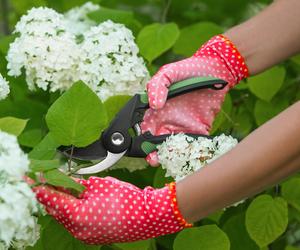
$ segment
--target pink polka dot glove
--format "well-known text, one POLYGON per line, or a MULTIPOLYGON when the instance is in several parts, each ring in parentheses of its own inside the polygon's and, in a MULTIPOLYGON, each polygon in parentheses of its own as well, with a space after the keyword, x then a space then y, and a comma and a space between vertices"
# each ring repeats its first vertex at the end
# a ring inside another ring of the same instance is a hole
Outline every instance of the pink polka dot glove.
MULTIPOLYGON (((154 75, 147 85, 147 90, 149 98, 150 109, 145 114, 143 123, 141 125, 143 132, 150 131, 153 135, 157 135, 182 132, 208 135, 215 116, 219 112, 226 93, 237 83, 248 76, 248 70, 243 58, 231 41, 222 35, 217 35, 211 39, 198 50, 192 57, 173 63, 165 65, 154 75), (207 89, 199 90, 171 99, 167 102, 168 87, 173 83, 189 78, 204 76, 210 76, 222 79, 230 83, 222 90, 217 90, 207 89)), ((146 159, 150 165, 155 166, 158 162, 157 154, 153 151, 146 159)))
POLYGON ((108 244, 120 242, 127 242, 156 237, 166 234, 174 233, 190 226, 183 218, 177 207, 176 194, 176 183, 171 183, 160 189, 155 189, 151 187, 147 187, 142 190, 129 183, 123 182, 111 177, 101 178, 95 177, 91 177, 87 180, 76 180, 85 186, 86 190, 77 198, 62 190, 47 186, 41 186, 34 188, 37 198, 46 208, 47 212, 51 215, 69 231, 72 235, 88 244, 108 244))

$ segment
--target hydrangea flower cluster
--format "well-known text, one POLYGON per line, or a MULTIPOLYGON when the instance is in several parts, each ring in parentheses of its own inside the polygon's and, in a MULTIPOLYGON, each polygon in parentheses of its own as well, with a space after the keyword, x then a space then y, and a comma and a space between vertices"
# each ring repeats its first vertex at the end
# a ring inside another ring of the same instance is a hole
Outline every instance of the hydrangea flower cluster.
POLYGON ((199 137, 196 139, 181 133, 179 134, 173 135, 167 138, 165 142, 158 146, 158 155, 159 161, 164 169, 166 169, 166 176, 171 176, 177 181, 178 181, 193 173, 219 157, 233 148, 239 142, 231 136, 227 136, 223 134, 212 139, 204 137, 199 137))
POLYGON ((10 91, 10 89, 8 83, 4 77, 0 74, 0 100, 2 100, 6 98, 10 91))
POLYGON ((76 35, 80 35, 82 34, 91 28, 91 27, 96 25, 96 23, 92 20, 88 18, 87 14, 96 10, 100 9, 100 6, 92 3, 88 2, 83 5, 79 7, 75 7, 66 12, 64 15, 66 21, 67 29, 70 32, 76 35))
POLYGON ((85 39, 81 46, 81 59, 79 67, 81 79, 89 85, 98 95, 101 99, 105 99, 109 96, 126 93, 133 94, 137 92, 141 92, 144 88, 146 77, 148 73, 146 68, 140 66, 143 65, 143 60, 139 57, 137 55, 139 51, 131 31, 121 24, 116 24, 111 21, 107 21, 97 26, 92 28, 84 34, 85 39))
POLYGON ((22 69, 25 69, 26 78, 28 86, 32 90, 37 87, 46 90, 48 89, 53 92, 57 90, 63 91, 67 89, 75 82, 79 80, 83 81, 88 85, 104 100, 113 95, 122 94, 126 94, 130 95, 143 90, 145 83, 149 78, 149 74, 142 59, 138 55, 138 48, 134 41, 132 33, 123 25, 107 21, 95 26, 94 22, 88 19, 87 13, 99 9, 100 7, 91 3, 87 3, 81 7, 72 9, 63 15, 58 13, 52 9, 42 7, 29 10, 27 14, 23 16, 16 26, 14 32, 19 35, 10 46, 7 56, 9 75, 14 76, 18 76, 22 74, 22 69), (77 38, 81 36, 81 42, 77 38))
POLYGON ((37 218, 34 214, 38 213, 38 205, 33 192, 27 183, 23 179, 23 178, 29 167, 29 161, 26 155, 22 151, 18 145, 16 137, 0 131, 0 213, 0 249, 8 249, 11 247, 18 249, 22 249, 28 246, 33 246, 39 237, 39 226, 37 223, 37 218))
POLYGON ((38 87, 44 90, 50 89, 50 91, 65 90, 69 88, 73 82, 78 81, 78 61, 80 56, 74 36, 70 33, 66 31, 66 26, 62 15, 51 9, 41 7, 31 9, 27 14, 23 16, 16 26, 14 33, 20 34, 10 46, 7 56, 9 75, 14 76, 20 76, 23 68, 25 69, 26 79, 29 89, 33 90, 38 87))

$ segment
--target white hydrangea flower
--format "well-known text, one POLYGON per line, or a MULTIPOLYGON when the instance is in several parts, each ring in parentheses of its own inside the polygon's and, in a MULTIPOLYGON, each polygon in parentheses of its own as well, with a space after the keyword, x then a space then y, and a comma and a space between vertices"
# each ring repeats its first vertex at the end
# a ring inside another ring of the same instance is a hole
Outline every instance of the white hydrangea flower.
POLYGON ((15 136, 0 131, 0 174, 1 172, 3 177, 4 173, 6 175, 8 180, 10 181, 21 180, 29 168, 29 161, 27 155, 23 153, 18 144, 17 139, 15 136))
POLYGON ((87 31, 91 27, 96 25, 96 23, 92 20, 88 18, 87 14, 96 10, 100 9, 100 6, 87 1, 84 5, 70 9, 69 11, 64 14, 67 25, 67 30, 72 33, 76 35, 79 35, 87 31))
POLYGON ((33 246, 39 237, 39 226, 37 223, 37 217, 31 215, 38 212, 37 206, 34 194, 28 185, 24 182, 17 182, 15 183, 7 183, 3 185, 0 185, 1 192, 0 193, 0 240, 4 243, 6 247, 5 249, 8 249, 10 245, 18 249, 22 249, 26 246, 33 246))
POLYGON ((79 67, 81 80, 87 83, 98 95, 103 100, 104 100, 113 95, 125 94, 131 95, 141 91, 145 88, 145 83, 148 79, 149 75, 142 58, 137 55, 139 51, 131 31, 121 24, 117 24, 110 21, 106 21, 97 26, 93 27, 84 34, 84 40, 81 46, 81 59, 79 67))
POLYGON ((22 249, 28 246, 33 246, 39 237, 39 226, 37 223, 37 217, 33 215, 38 212, 38 205, 33 192, 27 183, 23 179, 23 177, 29 168, 29 161, 26 155, 22 151, 18 145, 16 137, 0 131, 0 213, 0 249, 8 249, 11 247, 18 249, 22 249))
POLYGON ((143 59, 138 56, 138 48, 134 41, 132 33, 124 25, 118 24, 108 21, 89 29, 88 28, 94 24, 86 18, 87 13, 100 7, 99 6, 88 3, 81 7, 71 10, 64 15, 58 13, 51 9, 42 7, 32 9, 25 15, 21 19, 17 24, 14 33, 20 34, 10 46, 7 56, 8 66, 8 74, 12 76, 18 76, 22 74, 22 70, 24 69, 28 86, 32 90, 37 87, 46 90, 54 91, 58 90, 63 91, 69 88, 75 81, 82 80, 94 90, 100 98, 104 100, 113 95, 124 94, 132 95, 143 90, 146 82, 149 78, 149 74, 145 66, 143 59), (77 40, 76 31, 70 30, 70 26, 83 30, 88 29, 81 37, 85 40, 79 44, 75 41, 77 40))
POLYGON ((7 80, 6 82, 6 80, 0 73, 0 100, 1 100, 5 99, 10 92, 10 90, 9 85, 7 80))
POLYGON ((198 170, 214 160, 234 147, 238 142, 238 141, 230 136, 227 136, 223 134, 212 139, 204 137, 200 137, 196 139, 181 133, 168 137, 165 142, 158 146, 158 155, 159 161, 164 169, 166 169, 166 176, 172 176, 177 181, 182 179, 198 170))
POLYGON ((14 33, 20 34, 21 36, 26 35, 35 37, 38 36, 44 37, 45 36, 55 36, 59 33, 65 30, 65 25, 66 27, 65 21, 63 15, 58 13, 54 10, 50 8, 44 7, 37 8, 33 8, 28 11, 27 14, 22 16, 20 20, 15 27, 14 33))
POLYGON ((66 31, 66 24, 63 15, 57 13, 52 9, 40 7, 31 9, 26 15, 22 16, 21 20, 16 24, 15 32, 21 34, 10 46, 7 56, 9 75, 14 76, 18 76, 22 74, 21 69, 25 69, 27 84, 32 91, 36 86, 45 90, 50 89, 50 91, 65 90, 69 88, 72 84, 78 80, 78 61, 80 57, 80 53, 73 34, 66 31))
POLYGON ((216 146, 216 150, 217 149, 214 153, 215 155, 215 159, 219 157, 225 153, 229 151, 238 143, 236 139, 234 139, 230 136, 226 136, 225 134, 221 134, 220 136, 217 136, 213 138, 213 142, 216 146))

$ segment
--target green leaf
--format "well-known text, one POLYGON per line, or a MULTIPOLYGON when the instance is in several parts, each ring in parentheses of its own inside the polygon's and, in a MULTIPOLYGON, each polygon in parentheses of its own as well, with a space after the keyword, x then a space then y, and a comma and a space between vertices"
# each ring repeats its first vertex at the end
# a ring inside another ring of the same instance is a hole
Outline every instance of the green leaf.
POLYGON ((154 247, 150 250, 166 250, 173 249, 173 247, 172 247, 176 236, 178 235, 174 234, 169 234, 167 235, 166 235, 156 238, 155 241, 157 248, 154 248, 154 247))
POLYGON ((43 172, 58 168, 60 165, 60 164, 59 160, 55 159, 56 160, 41 160, 31 159, 30 162, 30 168, 32 172, 43 172))
MULTIPOLYGON (((30 121, 35 120, 37 120, 42 121, 44 116, 47 111, 48 107, 46 104, 39 101, 32 99, 28 98, 26 99, 13 101, 10 99, 6 99, 0 102, 0 115, 1 117, 8 116, 12 116, 24 119, 26 119, 30 118, 30 121)), ((39 124, 38 122, 39 128, 41 125, 41 121, 39 124)))
POLYGON ((288 210, 286 201, 280 197, 274 199, 269 195, 260 195, 253 200, 248 208, 246 212, 246 227, 249 234, 252 239, 261 247, 266 246, 271 243, 276 239, 286 230, 288 222, 288 210))
POLYGON ((284 250, 300 250, 300 248, 299 248, 292 246, 286 246, 284 250))
MULTIPOLYGON (((295 206, 289 206, 289 222, 295 221, 300 222, 300 211, 297 209, 293 207, 295 206)), ((289 205, 292 205, 289 202, 288 200, 289 205)))
POLYGON ((107 113, 108 121, 109 122, 114 118, 116 114, 120 111, 129 100, 132 97, 130 96, 124 95, 120 95, 118 96, 113 96, 107 99, 104 103, 105 108, 107 113))
POLYGON ((258 250, 260 249, 256 244, 250 237, 246 229, 245 224, 245 215, 244 213, 240 213, 229 218, 225 223, 222 228, 225 233, 226 233, 230 240, 231 250, 240 250, 242 245, 243 246, 243 250, 258 250))
POLYGON ((117 249, 124 250, 149 250, 151 249, 151 245, 153 240, 149 239, 149 240, 138 241, 129 243, 123 243, 115 244, 113 245, 117 247, 117 249))
POLYGON ((293 177, 295 178, 290 178, 290 179, 281 184, 282 191, 282 195, 286 200, 286 201, 300 212, 300 178, 298 177, 293 177))
POLYGON ((41 129, 29 129, 31 130, 26 130, 20 135, 18 139, 19 143, 23 146, 32 147, 36 146, 41 140, 42 138, 42 133, 41 129))
POLYGON ((261 99, 265 101, 270 101, 274 96, 280 89, 284 81, 284 80, 286 73, 285 68, 277 66, 276 66, 258 75, 249 78, 248 81, 248 85, 251 92, 261 99))
POLYGON ((92 12, 88 14, 88 17, 98 23, 101 23, 105 21, 110 20, 116 23, 122 23, 135 32, 136 32, 141 28, 141 24, 134 18, 134 14, 132 11, 128 11, 103 7, 99 8, 101 9, 92 12))
POLYGON ((72 244, 72 236, 68 233, 64 227, 57 222, 53 220, 44 228, 44 229, 42 233, 42 240, 43 248, 46 250, 53 250, 55 245, 56 250, 65 250, 69 249, 71 250, 72 244))
POLYGON ((285 109, 289 106, 288 100, 282 98, 278 98, 269 103, 261 100, 257 100, 255 106, 254 110, 254 114, 257 125, 261 125, 272 118, 285 109))
POLYGON ((44 177, 46 180, 48 184, 55 186, 59 186, 67 188, 71 188, 76 190, 80 192, 84 191, 85 187, 82 185, 76 182, 71 178, 60 171, 56 169, 52 169, 44 173, 44 177))
POLYGON ((178 28, 175 23, 168 23, 166 24, 154 23, 143 28, 138 35, 137 39, 137 43, 140 49, 140 52, 143 57, 147 59, 150 64, 151 62, 162 54, 173 46, 177 39, 180 33, 178 28))
POLYGON ((201 22, 185 27, 180 30, 180 35, 178 39, 174 45, 173 51, 177 54, 183 55, 188 57, 193 55, 199 48, 202 44, 203 44, 213 36, 219 34, 223 32, 223 28, 222 28, 214 23, 208 22, 201 22))
POLYGON ((25 127, 28 121, 28 120, 16 118, 14 117, 3 117, 5 118, 0 118, 0 130, 16 136, 18 136, 21 134, 25 127))
POLYGON ((228 238, 224 232, 215 225, 200 226, 202 227, 186 229, 180 232, 175 239, 173 247, 174 250, 187 250, 185 249, 192 250, 230 250, 230 243, 228 238))
POLYGON ((50 108, 46 116, 46 121, 52 135, 57 142, 62 145, 74 145, 78 147, 82 147, 86 146, 99 138, 101 132, 106 124, 107 119, 105 109, 97 95, 86 85, 82 82, 77 82, 54 103, 50 108))
POLYGON ((222 209, 220 210, 219 210, 207 216, 206 219, 210 220, 217 224, 219 224, 221 218, 224 212, 224 210, 222 209))
POLYGON ((117 23, 123 23, 128 21, 129 20, 134 18, 134 15, 132 11, 128 11, 115 9, 105 8, 107 7, 101 7, 99 10, 93 11, 88 14, 88 17, 98 23, 101 23, 107 20, 110 20, 117 23))
POLYGON ((253 122, 252 116, 246 108, 247 107, 241 106, 238 110, 238 111, 234 118, 234 131, 233 133, 237 135, 238 138, 242 138, 246 136, 251 130, 253 126, 254 120, 253 122))
POLYGON ((243 90, 248 89, 248 85, 245 81, 244 79, 243 81, 242 81, 238 84, 235 85, 233 89, 239 90, 243 90))
POLYGON ((292 61, 297 64, 300 65, 300 54, 297 55, 291 58, 292 61))
POLYGON ((54 139, 52 135, 49 132, 42 140, 39 144, 37 144, 29 154, 29 158, 31 159, 46 160, 54 159, 53 158, 56 153, 56 149, 59 145, 54 139))
POLYGON ((126 168, 127 169, 131 172, 133 172, 137 170, 145 169, 147 166, 147 165, 146 161, 142 158, 125 157, 127 156, 123 157, 116 163, 114 165, 111 169, 122 169, 126 168))
POLYGON ((220 112, 219 112, 214 120, 210 134, 214 134, 221 126, 226 120, 228 120, 230 113, 232 109, 232 100, 230 94, 227 94, 221 108, 220 112))
POLYGON ((52 219, 50 223, 46 226, 42 232, 42 241, 43 249, 46 250, 100 250, 101 246, 95 246, 87 245, 74 238, 64 227, 53 219, 52 219))
POLYGON ((165 177, 166 171, 166 170, 161 167, 158 167, 155 174, 153 182, 153 187, 157 188, 161 188, 165 186, 165 184, 169 183, 173 181, 174 181, 174 179, 170 177, 165 177))

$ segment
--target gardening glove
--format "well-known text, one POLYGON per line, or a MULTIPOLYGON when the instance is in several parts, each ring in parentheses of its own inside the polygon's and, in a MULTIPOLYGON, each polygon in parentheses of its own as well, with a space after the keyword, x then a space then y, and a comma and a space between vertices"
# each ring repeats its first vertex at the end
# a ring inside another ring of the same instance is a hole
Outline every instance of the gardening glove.
POLYGON ((85 191, 77 198, 66 192, 61 191, 49 186, 39 186, 34 188, 38 201, 44 205, 48 213, 51 215, 69 231, 76 238, 88 244, 108 244, 120 242, 128 242, 147 239, 177 232, 191 225, 186 222, 178 210, 176 198, 176 183, 167 184, 164 188, 158 189, 147 187, 143 190, 129 183, 123 182, 111 177, 102 178, 96 177, 91 177, 87 180, 76 180, 86 187, 85 191))
MULTIPOLYGON (((217 35, 204 44, 192 57, 173 63, 165 65, 154 75, 147 85, 147 90, 151 109, 146 111, 143 122, 141 126, 143 132, 149 131, 154 135, 158 135, 183 132, 208 135, 215 117, 220 110, 226 94, 232 87, 240 81, 248 76, 248 69, 242 56, 232 42, 222 35, 217 35), (222 79, 229 83, 223 90, 202 89, 173 98, 166 102, 168 91, 168 87, 173 83, 189 78, 210 76, 222 79)), ((157 165, 158 161, 157 153, 153 152, 146 157, 147 162, 153 166, 157 165)))

